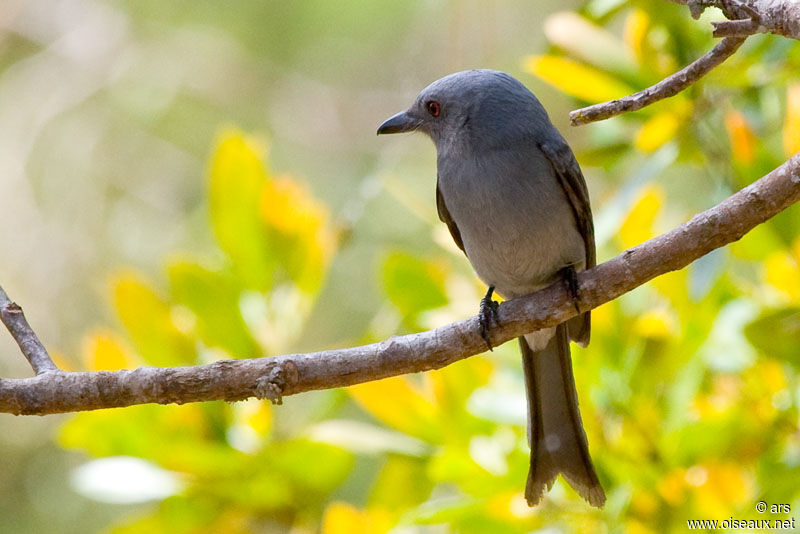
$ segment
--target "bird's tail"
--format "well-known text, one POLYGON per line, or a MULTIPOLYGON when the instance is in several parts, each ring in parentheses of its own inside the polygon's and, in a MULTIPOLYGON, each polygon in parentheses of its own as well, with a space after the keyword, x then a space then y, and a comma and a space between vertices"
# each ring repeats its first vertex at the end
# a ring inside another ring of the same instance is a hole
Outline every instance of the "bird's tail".
POLYGON ((534 352, 525 338, 519 338, 522 354, 528 402, 528 436, 531 449, 530 466, 525 493, 528 504, 533 507, 552 486, 557 475, 561 473, 569 484, 590 504, 601 508, 607 499, 600 484, 589 454, 587 440, 581 420, 572 370, 567 325, 560 324, 544 349, 534 352))

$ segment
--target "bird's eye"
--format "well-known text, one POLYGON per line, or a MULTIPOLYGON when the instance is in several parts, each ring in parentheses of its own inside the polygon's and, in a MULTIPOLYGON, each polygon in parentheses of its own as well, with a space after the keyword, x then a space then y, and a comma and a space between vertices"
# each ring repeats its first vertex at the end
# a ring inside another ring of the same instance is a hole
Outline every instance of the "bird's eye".
POLYGON ((440 116, 441 108, 440 104, 436 101, 428 101, 425 105, 427 110, 431 116, 436 117, 440 116))

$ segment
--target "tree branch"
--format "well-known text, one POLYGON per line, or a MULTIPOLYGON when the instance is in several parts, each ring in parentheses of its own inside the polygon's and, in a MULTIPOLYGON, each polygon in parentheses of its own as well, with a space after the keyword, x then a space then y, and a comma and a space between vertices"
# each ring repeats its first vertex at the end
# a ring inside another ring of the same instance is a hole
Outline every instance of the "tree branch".
POLYGON ((570 121, 573 126, 581 125, 605 119, 628 112, 635 111, 652 104, 659 100, 673 96, 682 91, 697 81, 733 54, 744 41, 746 37, 726 37, 711 50, 688 66, 666 78, 660 82, 646 89, 622 98, 586 107, 570 112, 570 121))
POLYGON ((746 37, 753 34, 765 32, 763 28, 757 21, 750 19, 742 19, 740 20, 712 22, 714 29, 712 33, 713 37, 746 37))
MULTIPOLYGON (((0 315, 38 376, 30 379, 0 379, 0 412, 40 415, 151 403, 182 403, 213 400, 237 401, 254 396, 280 402, 282 396, 312 390, 346 386, 408 373, 440 368, 486 350, 475 317, 426 332, 388 339, 373 345, 312 353, 243 360, 225 360, 202 366, 71 373, 58 370, 19 309, 0 287, 0 315)), ((577 305, 560 282, 529 296, 505 302, 499 308, 500 325, 491 331, 492 342, 496 345, 537 329, 554 326, 576 315, 614 299, 657 276, 680 269, 714 249, 741 238, 746 232, 800 200, 800 153, 764 177, 677 228, 625 252, 607 262, 578 275, 580 294, 577 305)), ((714 35, 726 37, 703 57, 652 87, 625 98, 573 111, 569 116, 574 126, 635 110, 682 91, 734 53, 749 34, 765 31, 800 40, 800 2, 777 0, 669 0, 688 6, 695 19, 709 6, 720 8, 729 20, 715 23, 714 35)))
POLYGON ((800 3, 792 0, 667 0, 675 3, 688 6, 693 17, 697 19, 707 7, 718 7, 730 21, 714 22, 714 36, 744 36, 759 33, 770 33, 794 39, 800 40, 800 3))
MULTIPOLYGON (((225 360, 202 366, 163 368, 144 367, 133 370, 90 372, 52 372, 25 379, 0 379, 0 412, 39 415, 153 403, 167 404, 214 400, 236 401, 255 396, 279 402, 281 397, 311 390, 341 387, 402 374, 440 368, 485 350, 485 342, 480 338, 477 316, 426 332, 393 338, 371 345, 306 354, 297 354, 245 360, 225 360)), ((581 313, 612 300, 662 274, 682 268, 710 251, 737 240, 750 230, 800 200, 800 157, 799 153, 772 172, 713 207, 673 230, 626 251, 605 263, 578 275, 580 291, 578 308, 581 313)), ((496 345, 540 328, 555 326, 578 313, 569 293, 560 282, 532 295, 504 302, 499 309, 500 325, 491 330, 492 343, 496 345)))
POLYGON ((623 98, 602 103, 575 110, 570 113, 570 121, 573 126, 581 125, 637 110, 661 100, 675 95, 693 84, 733 54, 749 35, 757 33, 771 33, 800 40, 800 2, 788 0, 667 0, 676 3, 688 6, 693 17, 697 19, 707 7, 717 7, 724 13, 728 21, 712 22, 714 37, 725 37, 713 49, 683 69, 648 88, 623 98))
POLYGON ((0 318, 15 340, 37 375, 50 371, 59 370, 50 357, 47 351, 28 323, 20 306, 10 300, 4 290, 0 286, 0 318))

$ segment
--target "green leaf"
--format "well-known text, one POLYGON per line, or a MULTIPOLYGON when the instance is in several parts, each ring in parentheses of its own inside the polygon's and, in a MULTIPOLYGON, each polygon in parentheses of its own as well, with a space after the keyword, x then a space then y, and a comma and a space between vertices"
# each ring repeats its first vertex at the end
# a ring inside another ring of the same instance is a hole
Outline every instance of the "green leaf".
POLYGON ((432 262, 426 262, 406 253, 393 252, 384 260, 382 268, 382 276, 383 286, 388 298, 401 312, 407 325, 411 327, 416 326, 416 319, 421 312, 443 306, 448 302, 444 286, 445 272, 440 266, 432 262))
POLYGON ((783 309, 765 311, 757 318, 745 327, 744 332, 749 342, 760 351, 769 356, 782 359, 793 363, 797 366, 800 362, 800 307, 788 307, 783 309))
POLYGON ((274 465, 274 469, 283 474, 278 480, 291 480, 305 490, 323 493, 331 491, 339 485, 349 473, 353 465, 353 455, 340 448, 326 444, 303 439, 299 439, 294 441, 284 442, 271 448, 267 453, 274 465))
POLYGON ((230 534, 246 534, 253 531, 245 526, 248 522, 248 516, 252 511, 242 507, 224 506, 213 497, 197 492, 190 495, 181 495, 170 497, 159 504, 156 512, 152 515, 136 519, 124 525, 114 528, 111 532, 115 534, 139 534, 145 532, 149 534, 197 534, 203 532, 216 532, 230 534))
POLYGON ((170 306, 163 300, 142 280, 135 274, 126 274, 117 279, 113 286, 114 304, 118 315, 140 354, 149 364, 160 366, 168 366, 194 363, 195 353, 192 341, 177 329, 172 319, 170 306))
POLYGON ((304 186, 288 177, 272 177, 265 169, 262 153, 253 142, 237 132, 229 132, 222 135, 212 160, 210 179, 210 201, 212 225, 221 248, 226 252, 247 288, 265 292, 275 284, 289 280, 307 294, 313 294, 319 289, 326 273, 335 245, 335 236, 329 227, 327 210, 313 198, 304 186))
POLYGON ((402 455, 389 455, 378 475, 370 495, 369 502, 371 506, 382 506, 388 509, 407 508, 417 505, 425 500, 433 487, 433 484, 425 472, 426 464, 418 459, 402 455))
POLYGON ((227 132, 220 137, 212 159, 209 183, 209 197, 212 226, 219 244, 232 261, 235 269, 247 287, 265 291, 271 286, 275 267, 273 246, 265 238, 260 213, 261 196, 268 178, 262 162, 262 154, 253 141, 245 138, 240 132, 227 132))
POLYGON ((168 268, 171 289, 176 302, 189 308, 197 318, 197 331, 205 344, 222 348, 235 357, 252 357, 259 354, 259 347, 250 334, 240 312, 239 301, 240 289, 237 282, 229 273, 213 271, 189 261, 174 261, 168 268))
POLYGON ((244 456, 241 452, 231 448, 224 440, 214 438, 214 423, 205 406, 227 407, 221 403, 209 403, 208 405, 192 404, 181 406, 165 406, 145 405, 126 408, 124 412, 117 410, 103 410, 78 414, 62 426, 58 438, 62 447, 83 450, 94 457, 121 456, 133 456, 151 461, 166 469, 178 472, 207 476, 231 472, 244 456))

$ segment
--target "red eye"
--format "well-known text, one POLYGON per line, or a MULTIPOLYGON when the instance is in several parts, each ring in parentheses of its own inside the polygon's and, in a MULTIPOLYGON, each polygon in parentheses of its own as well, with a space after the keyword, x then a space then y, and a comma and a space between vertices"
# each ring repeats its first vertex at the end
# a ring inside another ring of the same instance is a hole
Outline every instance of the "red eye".
POLYGON ((439 117, 441 110, 441 105, 436 101, 428 101, 425 106, 428 112, 434 117, 439 117))

